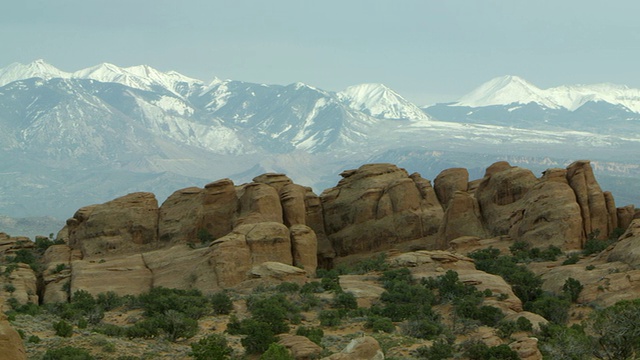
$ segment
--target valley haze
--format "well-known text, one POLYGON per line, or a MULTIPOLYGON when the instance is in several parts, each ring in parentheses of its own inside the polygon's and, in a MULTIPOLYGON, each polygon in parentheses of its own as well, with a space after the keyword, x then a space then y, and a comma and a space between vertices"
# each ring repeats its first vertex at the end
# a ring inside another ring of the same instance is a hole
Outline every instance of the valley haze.
POLYGON ((421 108, 383 84, 368 83, 350 86, 341 92, 329 91, 300 82, 287 85, 261 84, 215 78, 207 83, 173 71, 163 72, 146 65, 122 67, 106 63, 73 72, 64 72, 41 59, 28 64, 14 63, 0 70, 0 182, 0 225, 33 237, 15 218, 52 216, 59 225, 83 205, 101 203, 134 191, 153 191, 161 202, 176 189, 202 185, 221 178, 231 178, 237 185, 265 172, 285 173, 297 183, 310 186, 318 193, 337 184, 339 172, 371 162, 391 162, 432 180, 442 170, 453 167, 467 167, 472 178, 480 178, 489 164, 502 160, 540 172, 553 167, 563 167, 578 159, 590 159, 602 188, 613 192, 617 205, 640 204, 640 90, 616 84, 568 85, 542 89, 517 76, 504 76, 489 80, 456 101, 421 108))

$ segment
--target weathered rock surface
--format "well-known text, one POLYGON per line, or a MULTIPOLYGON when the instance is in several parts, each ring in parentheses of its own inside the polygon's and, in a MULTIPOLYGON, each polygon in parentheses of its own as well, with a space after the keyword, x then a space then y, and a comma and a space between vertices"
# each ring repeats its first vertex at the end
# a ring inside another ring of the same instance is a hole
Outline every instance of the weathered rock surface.
POLYGON ((5 310, 3 306, 5 300, 0 296, 0 356, 2 359, 13 360, 26 360, 27 358, 26 352, 23 345, 22 339, 16 330, 12 328, 4 312, 5 310))
POLYGON ((634 219, 620 238, 620 239, 608 253, 607 260, 609 262, 613 262, 617 261, 625 263, 634 269, 640 269, 640 219, 634 219))
POLYGON ((288 349, 296 360, 309 360, 317 358, 319 356, 323 349, 318 345, 313 342, 306 337, 302 336, 287 334, 280 334, 278 343, 288 349))
POLYGON ((438 248, 445 249, 449 247, 449 242, 457 238, 465 236, 471 236, 483 238, 487 237, 487 233, 482 222, 481 217, 480 208, 476 199, 467 192, 458 191, 450 198, 438 235, 438 248))
POLYGON ((325 230, 337 255, 340 256, 388 248, 397 243, 421 238, 437 232, 443 215, 441 206, 433 204, 433 198, 428 195, 429 190, 425 188, 425 182, 415 177, 410 177, 406 171, 390 164, 367 164, 355 170, 349 170, 342 173, 343 178, 336 187, 326 190, 321 196, 324 214, 325 230))
POLYGON ((69 245, 73 248, 81 249, 84 257, 100 257, 108 254, 132 252, 139 250, 143 245, 157 242, 158 216, 158 203, 153 193, 133 193, 99 205, 94 205, 78 210, 72 219, 67 220, 69 235, 69 245))
POLYGON ((385 358, 383 353, 377 340, 369 336, 364 336, 352 340, 341 353, 334 354, 328 357, 322 359, 335 360, 382 360, 385 358))
POLYGON ((120 295, 128 294, 137 295, 149 291, 153 282, 153 276, 151 270, 147 267, 141 254, 132 254, 134 255, 121 256, 89 261, 85 260, 79 260, 73 261, 71 265, 72 271, 70 293, 71 294, 78 290, 84 290, 95 296, 101 293, 112 291, 120 295))
POLYGON ((538 339, 531 337, 525 337, 518 339, 509 345, 510 348, 518 353, 519 359, 526 360, 542 360, 543 357, 537 346, 538 342, 538 339))
POLYGON ((439 173, 434 180, 434 186, 435 192, 440 203, 446 209, 448 206, 449 202, 457 191, 468 192, 469 174, 466 168, 449 168, 439 173))

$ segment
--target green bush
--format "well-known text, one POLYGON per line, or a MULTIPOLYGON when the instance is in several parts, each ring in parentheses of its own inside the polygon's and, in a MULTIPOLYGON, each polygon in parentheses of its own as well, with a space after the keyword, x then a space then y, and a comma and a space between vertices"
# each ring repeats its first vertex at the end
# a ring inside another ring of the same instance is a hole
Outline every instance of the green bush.
POLYGON ((233 302, 226 291, 222 291, 214 294, 210 296, 210 301, 212 305, 214 314, 219 315, 225 315, 230 313, 233 309, 233 302))
POLYGON ((241 339, 241 343, 248 354, 259 354, 264 352, 268 349, 270 344, 277 342, 277 339, 271 328, 270 324, 269 324, 251 319, 247 319, 242 322, 242 328, 243 332, 246 336, 241 339))
POLYGON ((28 337, 27 341, 28 343, 32 343, 36 344, 40 343, 41 339, 37 336, 36 335, 32 335, 28 337))
POLYGON ((94 357, 85 349, 68 346, 57 349, 48 349, 42 358, 42 360, 94 360, 94 357))
POLYGON ((575 325, 568 327, 561 325, 549 323, 545 325, 541 324, 541 331, 536 335, 539 339, 539 348, 545 359, 564 360, 580 360, 593 358, 595 349, 594 346, 596 342, 589 336, 585 332, 581 326, 575 325))
POLYGON ((270 324, 271 330, 274 334, 284 333, 289 331, 289 326, 286 321, 299 322, 300 318, 299 309, 282 294, 277 294, 269 297, 251 297, 247 302, 247 306, 251 313, 253 318, 258 321, 270 324))
POLYGON ((518 318, 517 317, 516 323, 517 329, 520 331, 529 331, 529 332, 533 330, 533 325, 530 320, 523 316, 522 316, 518 318))
POLYGON ((423 346, 416 349, 417 357, 432 360, 442 360, 447 359, 453 357, 454 353, 454 349, 453 345, 449 341, 442 339, 436 339, 431 347, 427 347, 423 346))
POLYGON ((566 260, 561 264, 564 265, 570 265, 575 264, 579 261, 580 257, 581 256, 577 253, 572 253, 572 254, 568 256, 566 260))
POLYGON ((92 331, 112 337, 120 337, 125 336, 127 332, 127 328, 119 326, 112 324, 103 324, 99 326, 92 329, 94 330, 92 331))
POLYGON ((293 293, 298 292, 301 288, 299 284, 292 282, 283 282, 276 286, 276 291, 284 293, 293 293))
POLYGON ((163 316, 157 316, 159 326, 167 336, 170 341, 175 341, 181 338, 190 338, 196 335, 198 331, 198 322, 183 313, 173 310, 167 310, 163 316))
POLYGON ((629 301, 621 301, 610 307, 596 311, 591 314, 588 322, 590 333, 597 337, 597 346, 595 353, 596 357, 600 358, 617 359, 628 359, 632 358, 640 353, 640 299, 629 301))
POLYGON ((124 304, 124 298, 120 297, 115 292, 111 291, 110 292, 102 293, 98 294, 96 300, 96 304, 100 306, 104 311, 109 311, 119 307, 124 304))
POLYGON ((132 326, 125 328, 125 333, 126 337, 131 338, 153 338, 159 335, 161 327, 161 321, 155 317, 151 317, 137 322, 132 326))
POLYGON ((332 327, 340 325, 341 321, 341 317, 339 311, 335 310, 321 310, 318 315, 318 318, 322 326, 327 326, 332 327))
POLYGON ((441 323, 434 319, 422 318, 424 319, 410 320, 400 326, 403 334, 409 336, 416 338, 432 340, 443 332, 444 328, 441 323))
POLYGON ((4 291, 11 293, 15 292, 16 289, 14 285, 9 283, 4 285, 4 291))
POLYGON ((528 303, 525 309, 540 315, 551 322, 558 324, 563 324, 567 322, 568 318, 568 313, 570 306, 569 300, 549 294, 546 294, 532 302, 528 303))
POLYGON ((182 313, 193 319, 197 320, 209 312, 209 303, 207 298, 202 294, 200 290, 195 289, 189 290, 172 289, 161 287, 154 287, 149 292, 139 296, 138 299, 142 307, 145 311, 145 315, 150 317, 158 315, 164 315, 167 311, 172 310, 182 313))
POLYGON ((464 345, 465 350, 463 354, 471 360, 484 360, 488 359, 495 360, 519 360, 518 353, 504 344, 491 347, 480 341, 469 343, 464 345))
POLYGON ((332 307, 337 309, 348 310, 352 310, 358 308, 357 300, 354 294, 349 292, 342 292, 336 294, 332 303, 332 307))
POLYGON ((479 291, 472 285, 465 284, 459 280, 458 273, 452 270, 448 270, 445 274, 436 278, 423 278, 421 283, 428 288, 437 291, 437 302, 439 303, 450 302, 457 298, 474 294, 479 291))
POLYGON ((601 252, 614 242, 611 240, 602 240, 598 238, 600 233, 599 229, 589 234, 583 248, 583 254, 587 256, 590 255, 601 252))
POLYGON ((369 316, 364 326, 371 329, 375 332, 382 332, 391 333, 395 331, 395 326, 392 321, 388 318, 374 315, 375 316, 369 316))
POLYGON ((224 336, 217 334, 213 334, 199 340, 198 342, 191 344, 192 351, 189 355, 193 357, 197 360, 222 360, 229 359, 232 352, 232 348, 228 344, 224 336))
POLYGON ((302 327, 298 327, 296 331, 296 335, 308 337, 307 338, 318 345, 321 345, 321 341, 324 336, 324 332, 321 328, 315 327, 310 327, 300 326, 302 327))
POLYGON ((200 240, 201 244, 205 244, 209 243, 214 240, 214 239, 212 235, 207 229, 203 228, 202 228, 198 230, 197 235, 198 240, 200 240))
POLYGON ((294 357, 290 353, 287 348, 283 346, 276 343, 271 343, 266 351, 261 355, 260 360, 294 360, 294 357))
POLYGON ((301 294, 320 293, 324 292, 325 290, 323 286, 320 282, 314 281, 306 283, 301 287, 300 292, 301 294))
POLYGON ((57 336, 66 337, 71 337, 73 334, 73 326, 62 319, 61 321, 57 322, 53 324, 53 329, 54 329, 57 336))
POLYGON ((565 295, 571 302, 575 303, 577 300, 580 294, 583 289, 583 285, 577 280, 573 278, 569 277, 565 282, 562 289, 565 295))

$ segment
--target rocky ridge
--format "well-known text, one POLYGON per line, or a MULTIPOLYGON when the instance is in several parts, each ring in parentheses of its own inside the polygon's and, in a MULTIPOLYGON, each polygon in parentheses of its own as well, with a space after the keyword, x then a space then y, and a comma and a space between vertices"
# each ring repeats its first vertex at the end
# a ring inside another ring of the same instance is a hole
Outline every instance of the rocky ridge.
MULTIPOLYGON (((504 296, 507 300, 493 303, 509 317, 527 317, 535 326, 547 320, 523 310, 522 304, 502 278, 476 269, 472 260, 463 255, 475 249, 491 246, 505 249, 517 241, 537 247, 555 246, 566 252, 581 250, 588 238, 605 239, 619 228, 627 229, 620 240, 598 256, 584 259, 575 265, 541 267, 535 271, 545 279, 546 291, 559 292, 565 280, 572 277, 587 285, 578 302, 607 306, 619 300, 632 298, 638 290, 638 248, 640 212, 631 205, 617 209, 610 193, 602 191, 595 178, 589 161, 578 161, 563 169, 549 169, 539 178, 528 170, 501 161, 488 167, 483 178, 470 181, 466 169, 448 169, 437 176, 434 183, 391 164, 369 164, 343 172, 341 182, 317 196, 309 188, 293 183, 286 175, 269 173, 256 177, 251 183, 238 185, 227 179, 176 191, 160 206, 152 193, 133 193, 108 202, 79 209, 56 237, 63 244, 51 245, 43 255, 43 271, 38 276, 27 264, 17 264, 3 281, 12 286, 10 295, 5 285, 0 296, 15 298, 19 304, 65 302, 77 290, 85 290, 95 295, 109 291, 122 295, 143 293, 156 286, 183 289, 200 289, 207 294, 229 288, 250 288, 260 284, 288 281, 303 283, 313 276, 318 267, 329 268, 350 257, 382 251, 390 254, 388 262, 396 267, 409 267, 416 278, 437 276, 448 269, 457 271, 462 281, 504 296), (584 266, 593 265, 597 270, 584 272, 584 266)), ((343 277, 343 287, 361 299, 377 299, 381 292, 357 279, 343 277)), ((13 238, 0 233, 0 253, 7 257, 35 245, 26 238, 13 238)), ((518 346, 529 343, 522 338, 518 346)))

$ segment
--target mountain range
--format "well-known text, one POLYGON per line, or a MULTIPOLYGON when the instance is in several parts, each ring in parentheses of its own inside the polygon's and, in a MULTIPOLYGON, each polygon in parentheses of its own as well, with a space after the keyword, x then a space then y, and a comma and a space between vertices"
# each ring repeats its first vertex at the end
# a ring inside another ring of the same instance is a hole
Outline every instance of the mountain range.
POLYGON ((124 68, 105 63, 69 74, 41 60, 26 64, 14 63, 0 70, 0 215, 12 217, 53 216, 60 219, 70 217, 77 208, 135 191, 154 191, 161 201, 177 188, 203 184, 226 176, 239 183, 265 172, 284 172, 297 182, 311 186, 318 192, 337 183, 336 173, 366 162, 393 162, 432 179, 443 169, 457 166, 469 168, 473 176, 482 177, 481 170, 496 160, 506 160, 540 171, 550 167, 562 167, 577 159, 591 159, 603 187, 613 191, 619 203, 640 203, 640 157, 640 90, 612 84, 582 85, 541 89, 515 75, 493 79, 454 102, 420 108, 383 84, 359 84, 336 93, 305 84, 273 85, 214 79, 208 83, 172 71, 162 72, 145 65, 124 68))

